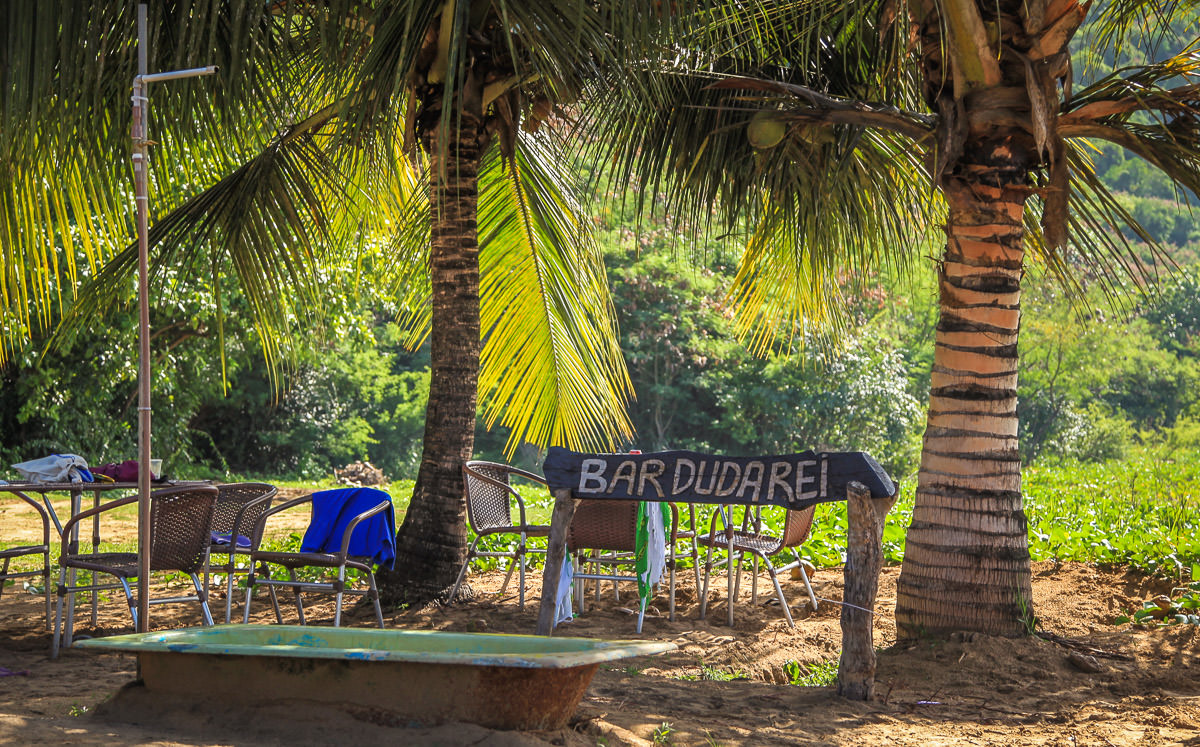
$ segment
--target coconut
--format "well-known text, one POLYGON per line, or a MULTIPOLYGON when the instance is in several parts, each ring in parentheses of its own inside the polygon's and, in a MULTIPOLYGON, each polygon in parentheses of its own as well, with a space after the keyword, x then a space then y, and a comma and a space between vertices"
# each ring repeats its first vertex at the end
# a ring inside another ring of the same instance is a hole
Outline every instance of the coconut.
POLYGON ((771 111, 760 111, 753 116, 747 127, 747 137, 752 146, 759 149, 769 149, 778 145, 784 138, 787 132, 787 124, 779 117, 777 112, 771 111))

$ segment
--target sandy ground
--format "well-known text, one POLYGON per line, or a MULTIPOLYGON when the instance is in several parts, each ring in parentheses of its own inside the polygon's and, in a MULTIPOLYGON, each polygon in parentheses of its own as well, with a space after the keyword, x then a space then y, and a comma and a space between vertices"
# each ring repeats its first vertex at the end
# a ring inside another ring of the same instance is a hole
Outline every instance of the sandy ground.
MULTIPOLYGON (((788 661, 807 667, 836 658, 841 644, 837 604, 824 602, 813 612, 797 580, 783 585, 798 623, 791 630, 761 584, 758 606, 752 605, 745 585, 733 628, 725 626, 726 600, 723 582, 711 589, 708 620, 698 620, 697 590, 690 572, 680 574, 676 620, 665 619, 666 592, 657 597, 641 637, 677 643, 677 651, 601 667, 568 727, 554 732, 501 732, 461 723, 414 729, 386 725, 361 713, 294 702, 255 710, 217 710, 188 703, 138 700, 135 689, 113 697, 136 676, 134 658, 73 649, 51 662, 40 598, 11 588, 0 601, 0 742, 7 744, 229 745, 256 744, 620 745, 631 744, 720 745, 746 744, 915 745, 1200 745, 1200 629, 1194 626, 1142 631, 1112 626, 1114 616, 1171 586, 1131 573, 1076 564, 1037 564, 1034 577, 1035 608, 1045 630, 1091 647, 1103 671, 1085 674, 1067 660, 1074 648, 1037 638, 1013 640, 976 636, 895 646, 892 616, 898 568, 885 569, 881 582, 875 642, 881 647, 876 700, 865 704, 842 700, 832 689, 786 685, 788 661)), ((530 633, 535 626, 540 575, 531 576, 526 611, 519 611, 511 589, 503 599, 496 596, 502 573, 471 574, 475 599, 451 606, 386 612, 389 628, 530 633)), ((617 601, 607 585, 601 600, 559 631, 562 636, 634 638, 633 591, 625 590, 617 601)), ((86 635, 129 631, 129 619, 121 599, 111 598, 100 605, 99 625, 93 629, 85 611, 78 630, 86 635)), ((195 604, 155 607, 151 619, 155 629, 199 624, 195 604)), ((823 570, 813 580, 819 599, 841 599, 842 570, 823 570)), ((332 604, 316 604, 310 622, 331 624, 332 604)), ((355 609, 349 624, 370 627, 372 613, 355 609)), ((272 622, 266 602, 254 606, 254 621, 272 622)), ((213 609, 223 609, 223 593, 214 592, 213 609)))

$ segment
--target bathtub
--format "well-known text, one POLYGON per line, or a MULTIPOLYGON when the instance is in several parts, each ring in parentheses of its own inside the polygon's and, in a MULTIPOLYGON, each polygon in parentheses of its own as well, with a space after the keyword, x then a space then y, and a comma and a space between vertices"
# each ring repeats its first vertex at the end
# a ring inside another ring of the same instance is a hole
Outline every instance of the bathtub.
POLYGON ((295 699, 351 704, 384 710, 413 725, 430 725, 450 721, 464 721, 501 729, 557 729, 567 724, 597 668, 603 662, 675 650, 673 643, 520 635, 236 624, 90 639, 76 642, 77 647, 137 654, 141 676, 147 692, 224 699, 240 704, 295 699))

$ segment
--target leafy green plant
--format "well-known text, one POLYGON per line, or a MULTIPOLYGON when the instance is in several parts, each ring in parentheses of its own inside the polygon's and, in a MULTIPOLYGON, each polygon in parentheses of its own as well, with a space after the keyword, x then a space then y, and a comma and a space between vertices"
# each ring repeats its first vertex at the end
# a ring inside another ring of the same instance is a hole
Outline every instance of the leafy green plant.
POLYGON ((676 679, 692 681, 726 681, 745 680, 750 678, 748 674, 740 670, 732 669, 727 671, 702 662, 697 673, 685 673, 676 676, 676 679))
POLYGON ((836 684, 838 667, 838 661, 836 658, 805 665, 792 659, 784 664, 784 670, 790 685, 805 687, 826 687, 836 684))
POLYGON ((1170 597, 1165 595, 1143 602, 1142 608, 1130 614, 1118 617, 1113 623, 1118 624, 1132 624, 1142 626, 1200 625, 1200 581, 1195 581, 1187 585, 1173 589, 1170 597))
POLYGON ((656 727, 652 735, 652 743, 660 745, 669 745, 673 743, 671 737, 675 730, 672 724, 668 722, 664 722, 656 727))

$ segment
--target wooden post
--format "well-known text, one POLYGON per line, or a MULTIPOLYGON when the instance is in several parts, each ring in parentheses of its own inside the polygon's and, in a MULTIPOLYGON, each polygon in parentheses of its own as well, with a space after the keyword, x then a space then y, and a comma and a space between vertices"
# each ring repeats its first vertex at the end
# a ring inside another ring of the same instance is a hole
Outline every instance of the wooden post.
POLYGON ((541 603, 536 631, 538 635, 551 635, 554 625, 558 587, 563 560, 566 554, 566 543, 568 530, 578 502, 569 489, 554 489, 555 501, 551 519, 551 529, 548 541, 542 588, 541 603))
POLYGON ((841 612, 842 648, 838 671, 838 694, 852 700, 869 700, 873 697, 876 662, 873 640, 873 622, 875 602, 882 563, 882 536, 885 517, 898 498, 899 490, 889 498, 872 499, 869 489, 859 482, 850 482, 847 487, 848 528, 847 533, 847 556, 844 573, 843 607, 841 612))

